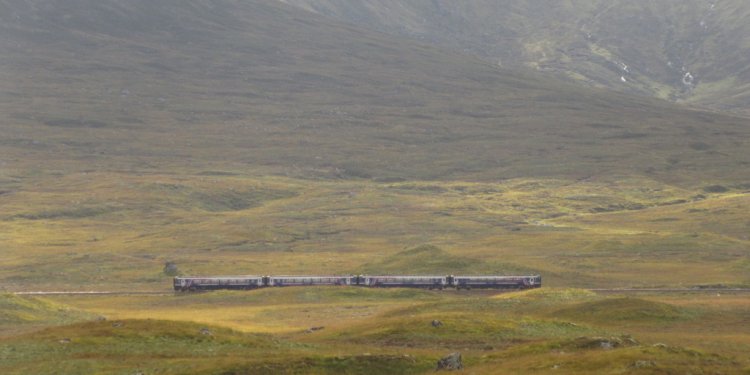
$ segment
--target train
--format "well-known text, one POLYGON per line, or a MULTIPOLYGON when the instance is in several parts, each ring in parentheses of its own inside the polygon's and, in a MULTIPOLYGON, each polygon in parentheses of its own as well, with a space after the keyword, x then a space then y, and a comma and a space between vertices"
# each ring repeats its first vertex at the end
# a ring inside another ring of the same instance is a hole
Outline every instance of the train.
POLYGON ((382 288, 394 287, 400 288, 444 289, 448 288, 463 289, 528 289, 541 287, 542 280, 540 275, 526 276, 457 276, 453 275, 443 276, 429 275, 423 276, 413 275, 409 276, 401 275, 352 275, 350 276, 216 276, 208 277, 194 276, 186 277, 178 276, 173 279, 174 290, 179 292, 217 290, 248 290, 271 287, 308 286, 352 286, 382 288))

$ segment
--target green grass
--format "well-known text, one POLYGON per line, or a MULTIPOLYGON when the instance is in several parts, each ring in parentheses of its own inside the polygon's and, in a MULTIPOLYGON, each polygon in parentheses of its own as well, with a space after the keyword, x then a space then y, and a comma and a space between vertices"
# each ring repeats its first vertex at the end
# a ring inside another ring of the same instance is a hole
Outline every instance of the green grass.
POLYGON ((10 294, 0 294, 0 331, 12 332, 20 330, 35 328, 42 326, 66 324, 75 322, 96 319, 97 315, 92 313, 73 308, 69 306, 49 300, 45 299, 18 296, 10 294))
MULTIPOLYGON (((678 347, 639 345, 632 345, 624 348, 602 349, 601 342, 616 342, 618 338, 582 338, 576 340, 524 347, 509 351, 493 359, 504 363, 504 369, 511 372, 520 371, 553 372, 567 374, 608 374, 627 373, 648 374, 679 373, 697 371, 709 372, 714 371, 733 373, 743 373, 743 368, 728 358, 678 347)), ((482 368, 491 372, 491 365, 482 368)))
POLYGON ((327 339, 333 342, 348 342, 379 347, 417 347, 448 350, 459 348, 466 350, 491 350, 508 347, 523 342, 563 337, 576 337, 598 331, 591 328, 563 322, 527 318, 523 319, 510 319, 501 317, 495 314, 488 314, 437 311, 418 315, 399 316, 367 323, 339 332, 327 339), (430 324, 433 319, 441 320, 442 326, 435 328, 430 324))
POLYGON ((354 356, 320 357, 307 357, 299 359, 286 360, 275 363, 265 363, 257 365, 248 364, 232 366, 213 373, 229 375, 249 374, 274 374, 285 373, 294 374, 298 373, 321 374, 397 374, 407 374, 424 373, 434 368, 433 361, 401 355, 358 355, 354 356))
POLYGON ((681 188, 651 180, 635 178, 578 182, 561 179, 515 179, 499 183, 445 182, 380 183, 369 181, 313 181, 279 177, 241 176, 132 176, 120 174, 99 173, 59 177, 42 188, 24 184, 22 190, 0 196, 5 203, 0 234, 5 242, 7 260, 0 275, 9 290, 34 289, 166 290, 171 278, 163 273, 164 263, 174 261, 183 274, 397 273, 444 274, 543 274, 545 285, 598 287, 619 286, 686 286, 708 284, 743 285, 749 281, 738 269, 748 245, 747 222, 743 218, 748 202, 746 192, 730 184, 726 192, 705 194, 703 187, 681 188), (92 216, 62 214, 35 216, 41 213, 82 212, 91 207, 115 208, 92 216))
POLYGON ((268 373, 356 374, 361 373, 404 374, 432 372, 438 358, 452 352, 461 351, 467 371, 475 373, 521 372, 602 373, 681 373, 699 369, 704 372, 741 373, 749 364, 743 355, 750 344, 742 333, 747 313, 747 301, 742 295, 718 297, 710 295, 643 295, 638 298, 608 297, 581 290, 552 288, 503 294, 467 293, 336 288, 288 288, 249 292, 226 292, 172 296, 56 297, 78 307, 98 314, 115 313, 104 320, 62 325, 4 336, 0 341, 0 369, 5 373, 46 373, 59 370, 69 374, 142 372, 149 373, 243 374, 268 373), (306 328, 257 334, 262 324, 285 326, 300 323, 323 328, 310 333, 306 328), (438 328, 431 325, 435 318, 443 323, 438 328), (377 304, 378 310, 362 308, 377 304), (316 314, 319 308, 325 308, 325 314, 316 314), (229 321, 234 322, 234 329, 227 328, 229 321))
POLYGON ((661 325, 692 318, 695 314, 668 304, 628 297, 620 298, 580 303, 553 313, 552 316, 588 322, 594 322, 605 325, 610 322, 636 321, 642 324, 654 324, 661 325))
POLYGON ((220 359, 224 357, 233 357, 241 353, 249 356, 262 350, 271 350, 283 353, 285 349, 268 337, 238 333, 216 327, 205 327, 198 324, 150 320, 125 320, 121 321, 106 321, 51 328, 13 338, 3 344, 4 361, 2 365, 5 373, 47 373, 58 371, 69 373, 88 373, 92 372, 115 373, 142 371, 156 371, 160 366, 170 368, 175 372, 188 373, 192 364, 198 369, 206 369, 206 359, 220 359), (36 353, 45 353, 46 361, 40 362, 36 353), (202 329, 208 329, 207 334, 202 333, 202 329))
POLYGON ((511 264, 496 262, 485 262, 476 258, 451 254, 434 245, 423 245, 398 252, 388 256, 380 261, 366 264, 359 268, 358 273, 367 274, 415 274, 419 275, 436 274, 440 275, 455 274, 494 274, 498 275, 503 274, 509 275, 522 274, 535 274, 535 271, 511 264))

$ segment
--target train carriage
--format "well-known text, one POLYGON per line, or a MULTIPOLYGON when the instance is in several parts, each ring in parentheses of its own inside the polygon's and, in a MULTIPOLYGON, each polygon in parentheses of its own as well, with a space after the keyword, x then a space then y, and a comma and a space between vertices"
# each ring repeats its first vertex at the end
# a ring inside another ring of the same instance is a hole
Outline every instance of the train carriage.
POLYGON ((352 285, 353 277, 349 276, 269 276, 267 284, 269 286, 301 286, 324 285, 352 285))
POLYGON ((406 287, 417 288, 442 289, 448 286, 448 281, 446 276, 362 276, 360 285, 374 287, 406 287))
POLYGON ((215 290, 224 289, 248 290, 259 288, 264 286, 263 278, 259 276, 223 276, 221 277, 175 277, 173 282, 175 291, 215 290))
POLYGON ((453 285, 458 289, 469 289, 473 288, 492 289, 524 289, 540 287, 541 285, 541 276, 535 275, 537 276, 450 276, 453 285))

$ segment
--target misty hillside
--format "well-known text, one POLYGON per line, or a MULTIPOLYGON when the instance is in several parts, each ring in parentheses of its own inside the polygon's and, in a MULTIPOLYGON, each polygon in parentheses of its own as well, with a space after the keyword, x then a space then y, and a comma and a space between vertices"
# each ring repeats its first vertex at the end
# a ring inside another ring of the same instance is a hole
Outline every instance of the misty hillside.
MULTIPOLYGON (((525 71, 507 69, 474 58, 344 24, 274 0, 157 1, 71 0, 59 3, 37 0, 0 0, 0 8, 0 147, 4 178, 41 171, 121 170, 139 172, 166 170, 194 172, 211 169, 242 171, 254 170, 306 177, 394 179, 459 179, 492 180, 524 176, 583 178, 594 175, 640 174, 667 181, 701 184, 710 179, 741 181, 750 178, 749 127, 745 119, 687 110, 663 101, 583 88, 525 71)), ((632 70, 639 73, 643 68, 634 62, 632 70)), ((698 81, 704 80, 701 70, 695 70, 698 81)))
POLYGON ((478 56, 488 61, 505 66, 527 66, 584 82, 591 85, 746 113, 750 100, 750 14, 750 3, 742 0, 636 0, 577 0, 571 1, 481 0, 457 1, 443 0, 280 0, 322 14, 378 30, 408 37, 478 56))

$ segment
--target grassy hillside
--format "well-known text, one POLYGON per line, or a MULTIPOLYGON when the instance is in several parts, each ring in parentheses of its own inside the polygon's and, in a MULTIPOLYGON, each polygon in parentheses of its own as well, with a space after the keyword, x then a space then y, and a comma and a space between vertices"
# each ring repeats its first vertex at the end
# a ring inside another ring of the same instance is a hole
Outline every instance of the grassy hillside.
POLYGON ((176 261, 184 273, 352 272, 358 270, 442 272, 451 267, 468 272, 544 272, 550 281, 567 285, 653 285, 689 283, 743 284, 749 281, 723 260, 747 253, 747 238, 737 236, 747 228, 746 221, 695 214, 691 229, 660 220, 665 231, 623 227, 616 221, 597 226, 587 221, 610 214, 649 215, 701 205, 742 212, 750 176, 750 127, 744 119, 687 110, 662 101, 582 88, 524 71, 508 70, 460 55, 348 26, 275 1, 163 2, 134 1, 126 3, 84 0, 53 4, 32 0, 0 1, 2 56, 0 200, 0 235, 7 250, 1 274, 6 290, 41 288, 124 289, 123 280, 148 288, 163 288, 168 279, 162 270, 166 261, 176 261), (398 253, 424 244, 438 245, 438 253, 398 253), (680 270, 665 277, 661 267, 676 267, 680 270), (711 264, 695 278, 697 268, 711 264), (733 239, 722 236, 731 227, 733 239))
POLYGON ((408 37, 463 52, 467 52, 503 66, 528 66, 597 86, 745 113, 750 102, 750 72, 747 68, 750 49, 747 39, 750 29, 746 21, 750 15, 750 6, 742 0, 714 1, 692 0, 646 1, 596 1, 586 0, 547 2, 473 0, 459 3, 446 0, 437 1, 365 0, 354 1, 336 0, 281 0, 311 11, 390 33, 408 37))
POLYGON ((10 0, 0 3, 2 57, 2 112, 3 190, 11 190, 15 180, 41 174, 102 171, 202 173, 259 171, 308 177, 398 179, 464 179, 489 181, 530 176, 581 178, 594 175, 645 174, 661 180, 694 183, 706 179, 750 180, 747 120, 689 111, 658 101, 578 88, 543 76, 503 69, 455 54, 342 25, 274 1, 215 2, 130 2, 126 4, 86 0, 54 4, 32 0, 10 0))
POLYGON ((745 354, 749 344, 741 323, 747 316, 747 299, 737 295, 693 295, 690 299, 648 295, 628 298, 608 297, 576 289, 548 289, 491 296, 465 292, 459 293, 338 288, 288 288, 238 293, 224 292, 186 296, 58 297, 80 308, 107 315, 108 320, 65 325, 0 339, 0 369, 5 373, 41 373, 60 371, 71 374, 99 373, 282 374, 310 373, 315 374, 432 374, 438 359, 451 352, 461 351, 466 372, 485 374, 529 372, 575 374, 629 373, 650 374, 694 372, 736 374, 746 373, 749 364, 745 354), (431 321, 438 319, 443 325, 434 328, 431 321))
POLYGON ((50 326, 68 324, 89 320, 93 320, 99 316, 89 312, 73 308, 65 304, 45 299, 18 296, 10 294, 0 294, 0 337, 50 326))

